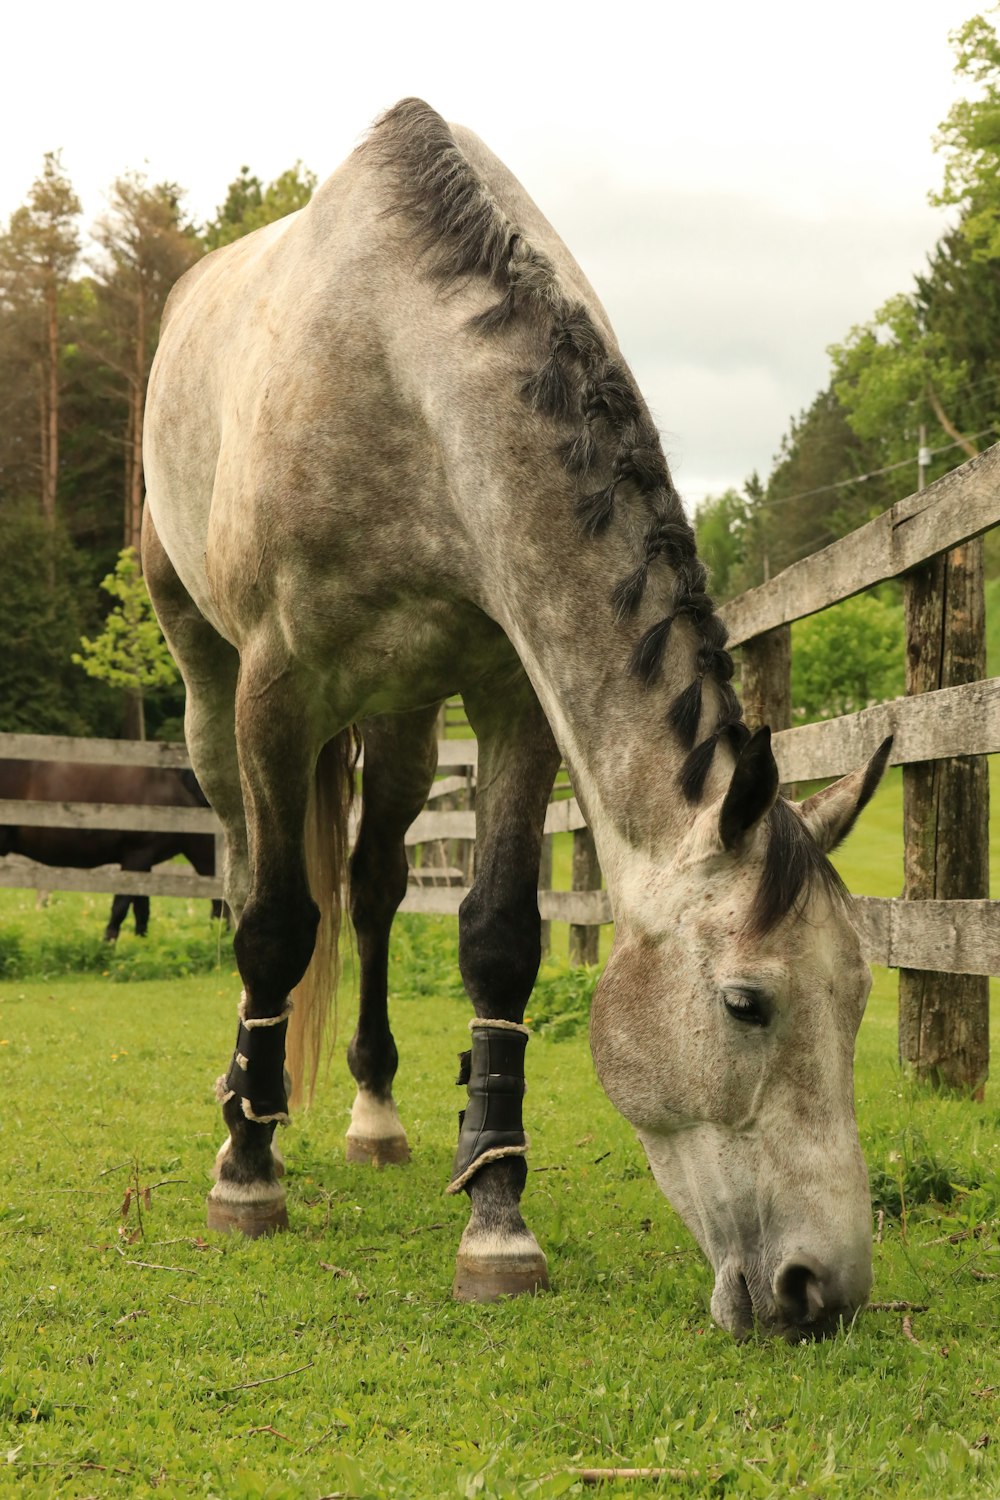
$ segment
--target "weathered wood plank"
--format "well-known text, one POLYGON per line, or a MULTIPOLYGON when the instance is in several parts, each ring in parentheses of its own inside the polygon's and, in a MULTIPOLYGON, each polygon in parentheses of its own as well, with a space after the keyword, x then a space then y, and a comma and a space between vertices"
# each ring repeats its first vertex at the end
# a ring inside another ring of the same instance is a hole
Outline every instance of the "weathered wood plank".
POLYGON ((443 796, 452 795, 467 791, 469 783, 467 776, 457 775, 440 778, 433 783, 427 799, 428 804, 443 796))
POLYGON ((457 915, 461 902, 468 893, 468 889, 464 887, 448 886, 419 886, 410 885, 399 908, 401 912, 432 914, 457 915))
POLYGON ((451 839, 475 839, 476 831, 475 812, 466 810, 422 811, 411 825, 404 838, 405 846, 411 846, 432 840, 451 839))
POLYGON ((163 768, 190 768, 186 744, 173 742, 112 740, 10 733, 0 733, 0 759, 28 759, 89 764, 148 766, 163 768))
MULTIPOLYGON (((606 890, 584 892, 562 891, 539 892, 539 909, 543 919, 563 921, 579 925, 601 925, 612 920, 610 902, 606 890)), ((405 912, 418 912, 444 914, 457 914, 461 902, 468 893, 466 888, 428 886, 423 888, 409 887, 400 909, 405 912)))
POLYGON ((141 832, 217 833, 222 826, 211 808, 158 806, 102 803, 20 801, 11 799, 0 799, 0 825, 78 830, 117 830, 141 832))
POLYGON ((180 870, 175 874, 158 871, 149 873, 125 871, 116 866, 86 870, 52 867, 10 857, 0 862, 0 887, 97 893, 192 897, 214 899, 223 897, 222 878, 200 876, 180 870))
POLYGON ((546 834, 561 832, 572 832, 587 826, 576 797, 569 797, 549 804, 545 817, 544 830, 546 834))
POLYGON ((474 739, 452 739, 438 741, 438 767, 469 767, 476 768, 478 764, 478 742, 474 739))
POLYGON ((984 532, 1000 522, 1000 443, 893 507, 863 527, 789 567, 768 582, 725 604, 720 611, 729 631, 731 645, 736 646, 778 626, 800 619, 909 569, 984 532))
POLYGON ((773 745, 783 783, 842 775, 859 768, 889 734, 895 736, 889 764, 906 764, 953 757, 1000 752, 1000 677, 895 699, 849 715, 782 731, 774 736, 773 745))
POLYGON ((970 975, 1000 975, 1000 901, 983 900, 921 901, 860 897, 855 898, 855 916, 867 960, 884 966, 970 975))
MULTIPOLYGON (((602 875, 592 831, 585 826, 575 830, 573 834, 572 876, 571 884, 574 891, 592 891, 601 889, 602 875)), ((569 934, 569 961, 571 965, 596 964, 599 958, 599 932, 593 925, 571 923, 569 934)))
MULTIPOLYGON (((988 769, 985 757, 966 755, 942 761, 908 766, 903 772, 904 896, 911 901, 984 899, 989 896, 988 769)), ((906 641, 906 688, 909 695, 961 686, 984 678, 986 668, 983 540, 978 538, 905 574, 903 582, 906 641)), ((901 1060, 934 1086, 957 1087, 981 1096, 989 1066, 989 989, 987 977, 955 972, 952 965, 939 965, 930 973, 925 965, 902 967, 899 982, 899 1054, 901 1060)))
POLYGON ((746 721, 753 729, 766 724, 775 732, 787 729, 791 722, 791 650, 790 627, 785 625, 747 642, 742 650, 741 693, 746 721))

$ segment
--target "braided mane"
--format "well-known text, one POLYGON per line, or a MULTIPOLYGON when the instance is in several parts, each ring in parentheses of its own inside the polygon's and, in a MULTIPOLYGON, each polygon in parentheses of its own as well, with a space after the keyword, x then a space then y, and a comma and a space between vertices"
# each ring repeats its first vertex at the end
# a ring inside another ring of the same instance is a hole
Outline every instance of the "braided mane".
MULTIPOLYGON (((644 596, 652 567, 661 559, 674 571, 670 613, 643 632, 632 653, 629 670, 648 690, 660 677, 673 624, 681 617, 691 622, 697 642, 694 678, 671 700, 666 719, 687 753, 679 776, 682 793, 691 804, 701 800, 717 743, 726 737, 737 755, 750 736, 732 683, 733 661, 725 647, 727 633, 707 591, 706 569, 696 554, 694 534, 672 482, 655 425, 627 367, 612 354, 584 304, 566 296, 553 263, 524 237, 461 151, 445 121, 422 100, 406 98, 381 117, 360 149, 396 180, 389 213, 405 215, 423 253, 426 273, 444 285, 482 276, 497 290, 497 301, 468 321, 473 333, 493 338, 518 321, 531 321, 548 345, 541 367, 524 378, 519 394, 532 410, 550 418, 565 430, 557 449, 563 465, 577 483, 575 511, 582 532, 589 540, 602 536, 620 506, 639 507, 645 526, 634 569, 612 588, 609 605, 619 625, 632 618, 644 596), (714 682, 719 706, 714 727, 698 742, 705 677, 714 682)), ((769 816, 769 839, 753 927, 764 932, 793 906, 820 862, 832 872, 799 819, 778 803, 769 816)))

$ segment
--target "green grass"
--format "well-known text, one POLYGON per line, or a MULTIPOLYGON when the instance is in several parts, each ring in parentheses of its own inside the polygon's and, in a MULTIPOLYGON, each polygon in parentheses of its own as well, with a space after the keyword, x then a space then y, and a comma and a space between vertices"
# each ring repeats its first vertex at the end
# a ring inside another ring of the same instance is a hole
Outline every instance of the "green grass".
MULTIPOLYGON (((870 1312, 847 1335, 820 1346, 737 1345, 709 1322, 710 1271, 653 1183, 631 1130, 612 1110, 595 1080, 586 1047, 584 980, 550 966, 535 999, 526 1109, 533 1143, 525 1210, 551 1260, 552 1294, 488 1308, 453 1304, 448 1293, 466 1204, 444 1196, 455 1136, 455 1055, 466 1043, 468 1009, 454 981, 454 922, 412 919, 400 923, 391 967, 394 1025, 402 1057, 397 1094, 415 1156, 411 1167, 380 1173, 344 1165, 342 1147, 352 1092, 342 1052, 352 1025, 349 983, 343 988, 337 1058, 316 1105, 284 1134, 292 1233, 264 1244, 229 1240, 204 1232, 204 1190, 221 1129, 211 1085, 231 1050, 239 981, 230 968, 186 979, 112 984, 110 975, 0 981, 0 1080, 5 1146, 0 1193, 0 1494, 33 1496, 406 1497, 555 1495, 569 1490, 575 1465, 662 1465, 691 1472, 654 1492, 723 1496, 979 1496, 1000 1494, 998 1427, 1000 1282, 976 1279, 1000 1271, 1000 1113, 995 1083, 982 1107, 917 1091, 896 1070, 892 979, 879 974, 860 1042, 857 1094, 864 1144, 885 1216, 874 1297, 927 1303, 905 1338, 899 1314, 870 1312)), ((199 908, 155 902, 156 941, 181 952, 184 925, 208 926, 199 908)), ((620 1484, 614 1494, 650 1494, 654 1486, 620 1484)))

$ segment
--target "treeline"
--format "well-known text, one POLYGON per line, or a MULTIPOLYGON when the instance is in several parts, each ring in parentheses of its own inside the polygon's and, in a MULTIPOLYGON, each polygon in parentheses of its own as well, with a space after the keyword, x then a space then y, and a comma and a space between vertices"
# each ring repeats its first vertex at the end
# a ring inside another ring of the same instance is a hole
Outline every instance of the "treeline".
MULTIPOLYGON (((724 600, 760 584, 790 564, 836 540, 925 483, 930 482, 1000 438, 1000 45, 993 22, 976 16, 952 36, 958 75, 976 87, 975 97, 955 104, 934 142, 944 158, 943 184, 930 201, 955 210, 956 222, 935 247, 910 290, 894 296, 830 350, 830 383, 790 425, 765 483, 753 473, 742 487, 704 501, 696 517, 699 545, 711 568, 713 593, 724 600)), ((793 630, 793 698, 801 715, 827 717, 904 691, 903 633, 898 585, 887 585, 876 594, 854 600, 793 630)), ((987 574, 1000 572, 997 537, 987 541, 987 574)))
POLYGON ((830 349, 830 383, 790 425, 765 484, 752 474, 743 489, 710 499, 698 511, 699 536, 712 564, 716 591, 724 598, 760 583, 784 567, 842 535, 917 487, 919 448, 927 448, 927 483, 997 439, 1000 427, 1000 127, 1000 44, 991 21, 976 16, 954 35, 957 74, 978 86, 978 97, 956 103, 934 143, 945 157, 944 184, 930 201, 957 210, 957 225, 943 236, 909 291, 896 295, 830 349))
MULTIPOLYGON (((114 735, 131 730, 129 696, 87 676, 71 660, 84 634, 94 633, 107 606, 98 586, 124 547, 138 545, 143 495, 141 452, 145 389, 166 297, 176 278, 205 253, 302 206, 310 197, 317 179, 298 163, 267 186, 243 166, 211 221, 198 226, 185 213, 183 192, 175 183, 150 183, 141 173, 127 173, 110 185, 106 210, 84 236, 80 204, 58 153, 48 153, 38 177, 0 235, 0 728, 33 732, 114 735)), ((182 704, 176 688, 152 694, 146 703, 152 731, 178 733, 182 704)))

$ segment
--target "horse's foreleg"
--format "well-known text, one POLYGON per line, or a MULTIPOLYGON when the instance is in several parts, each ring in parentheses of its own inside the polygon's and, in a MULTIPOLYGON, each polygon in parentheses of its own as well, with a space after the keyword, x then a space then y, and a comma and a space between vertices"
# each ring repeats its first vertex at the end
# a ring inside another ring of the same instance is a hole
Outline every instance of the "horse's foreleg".
POLYGON ((408 869, 403 835, 423 807, 437 766, 436 734, 437 706, 417 712, 371 719, 364 726, 363 811, 350 871, 351 919, 357 933, 360 967, 360 996, 357 1028, 348 1049, 348 1062, 358 1087, 347 1138, 347 1160, 381 1166, 409 1161, 409 1148, 391 1090, 399 1059, 388 1019, 388 959, 390 926, 407 889, 408 869))
POLYGON ((538 873, 545 812, 560 757, 544 715, 525 678, 512 695, 491 684, 465 696, 466 708, 479 740, 475 885, 460 909, 460 963, 463 980, 475 1008, 470 1052, 464 1053, 459 1081, 468 1086, 468 1106, 463 1112, 450 1192, 467 1191, 473 1209, 458 1252, 454 1290, 458 1299, 482 1301, 548 1287, 545 1256, 521 1215, 520 1200, 526 1179, 526 1139, 521 1118, 527 1032, 522 1019, 540 962, 540 921, 537 902, 538 873))
POLYGON ((132 906, 135 930, 136 936, 143 937, 147 936, 150 916, 150 900, 148 896, 140 895, 132 897, 132 906))

